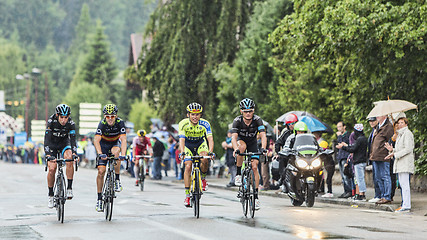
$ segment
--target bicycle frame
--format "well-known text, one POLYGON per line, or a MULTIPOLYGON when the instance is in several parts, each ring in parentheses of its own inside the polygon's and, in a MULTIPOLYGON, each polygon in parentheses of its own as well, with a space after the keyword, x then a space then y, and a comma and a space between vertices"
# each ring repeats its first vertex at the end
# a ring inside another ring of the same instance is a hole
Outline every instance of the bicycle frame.
POLYGON ((138 157, 139 165, 139 176, 135 176, 138 178, 139 182, 140 190, 142 191, 144 190, 145 172, 144 166, 145 160, 146 159, 150 159, 153 157, 150 155, 136 155, 135 158, 138 157))
POLYGON ((200 208, 200 199, 203 193, 202 192, 202 184, 201 175, 200 164, 201 164, 200 160, 203 159, 211 159, 211 157, 209 156, 186 156, 186 159, 191 159, 192 163, 191 182, 190 193, 190 197, 193 204, 192 204, 194 208, 194 214, 196 218, 199 218, 200 208))
POLYGON ((260 152, 253 153, 249 152, 247 153, 239 153, 239 155, 244 156, 244 163, 245 167, 242 171, 242 184, 239 188, 238 196, 241 200, 243 211, 244 216, 247 217, 247 213, 249 208, 251 218, 254 218, 255 210, 255 193, 256 189, 255 182, 255 174, 252 168, 252 156, 259 156, 264 154, 260 152))

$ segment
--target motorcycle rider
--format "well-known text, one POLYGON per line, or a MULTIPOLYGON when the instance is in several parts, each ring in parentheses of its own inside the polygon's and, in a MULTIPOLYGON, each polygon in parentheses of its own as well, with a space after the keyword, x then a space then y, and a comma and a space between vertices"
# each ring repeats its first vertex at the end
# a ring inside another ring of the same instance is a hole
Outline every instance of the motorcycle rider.
MULTIPOLYGON (((308 132, 308 128, 306 124, 302 121, 298 121, 294 126, 294 133, 289 136, 286 141, 284 148, 287 148, 292 149, 295 141, 296 135, 300 134, 304 134, 308 132)), ((291 174, 286 168, 283 174, 289 178, 289 183, 285 183, 285 184, 288 189, 290 195, 295 196, 295 192, 296 192, 294 188, 295 186, 295 175, 291 174)))
MULTIPOLYGON (((283 182, 285 178, 285 173, 284 169, 285 169, 288 163, 289 158, 284 156, 279 155, 277 154, 285 144, 288 137, 292 135, 294 129, 294 125, 298 122, 298 118, 295 114, 291 113, 291 114, 287 115, 285 119, 285 124, 286 128, 282 131, 278 139, 276 140, 275 145, 275 151, 276 155, 273 157, 273 161, 275 160, 279 161, 279 181, 278 179, 279 186, 282 186, 283 182)), ((285 183, 284 187, 283 192, 287 194, 288 190, 285 183)))

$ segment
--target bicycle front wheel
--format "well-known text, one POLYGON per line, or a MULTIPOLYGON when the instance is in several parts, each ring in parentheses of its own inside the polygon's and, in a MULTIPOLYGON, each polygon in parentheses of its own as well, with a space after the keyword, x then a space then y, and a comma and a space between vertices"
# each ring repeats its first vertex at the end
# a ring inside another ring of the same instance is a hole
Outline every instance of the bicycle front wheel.
POLYGON ((65 193, 65 180, 63 176, 58 176, 56 184, 56 193, 54 198, 57 212, 58 222, 59 220, 62 224, 64 220, 64 213, 65 193))
POLYGON ((247 174, 243 173, 242 176, 242 184, 240 187, 240 194, 242 206, 244 216, 247 217, 249 202, 248 195, 247 174))
POLYGON ((140 190, 143 191, 144 189, 144 185, 145 175, 143 163, 142 163, 140 167, 139 174, 139 180, 140 190))
POLYGON ((248 188, 249 206, 250 214, 251 218, 254 218, 255 210, 255 193, 256 189, 255 182, 255 176, 253 170, 251 169, 249 173, 248 180, 248 188))
POLYGON ((113 206, 114 192, 114 177, 110 174, 108 174, 105 183, 104 199, 105 217, 107 221, 111 221, 112 217, 113 206))
POLYGON ((193 180, 193 189, 192 198, 194 209, 194 216, 197 218, 199 218, 200 210, 200 197, 201 193, 200 184, 201 182, 200 177, 200 173, 197 169, 194 171, 193 180))

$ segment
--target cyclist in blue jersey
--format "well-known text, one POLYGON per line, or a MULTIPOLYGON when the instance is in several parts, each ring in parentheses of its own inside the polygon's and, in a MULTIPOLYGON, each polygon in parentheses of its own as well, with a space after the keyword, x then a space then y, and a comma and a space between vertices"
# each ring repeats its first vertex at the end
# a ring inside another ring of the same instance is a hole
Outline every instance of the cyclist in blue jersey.
MULTIPOLYGON (((55 114, 51 115, 48 120, 47 123, 44 140, 44 147, 46 158, 51 156, 56 158, 58 154, 61 154, 64 159, 73 159, 73 154, 78 161, 77 153, 77 149, 75 125, 74 121, 70 117, 71 110, 69 106, 65 104, 59 104, 55 109, 55 114)), ((48 161, 48 167, 49 171, 47 176, 48 190, 48 207, 53 209, 54 203, 54 192, 53 190, 55 177, 57 166, 56 162, 48 161)), ((66 162, 67 188, 66 196, 68 200, 73 198, 72 186, 74 171, 74 167, 73 162, 66 162)))
MULTIPOLYGON (((254 114, 255 105, 254 101, 248 98, 244 98, 239 105, 241 115, 235 118, 232 125, 232 144, 234 151, 234 155, 236 158, 237 173, 235 179, 235 186, 242 186, 242 180, 241 171, 243 160, 243 156, 238 155, 238 153, 242 153, 246 151, 251 152, 258 152, 257 138, 257 134, 259 134, 261 141, 261 147, 260 152, 265 153, 267 152, 266 148, 267 144, 266 130, 262 119, 258 116, 254 114)), ((256 188, 255 193, 255 208, 256 210, 260 209, 260 202, 258 198, 259 175, 258 166, 260 156, 252 156, 252 166, 255 176, 255 184, 256 188)))

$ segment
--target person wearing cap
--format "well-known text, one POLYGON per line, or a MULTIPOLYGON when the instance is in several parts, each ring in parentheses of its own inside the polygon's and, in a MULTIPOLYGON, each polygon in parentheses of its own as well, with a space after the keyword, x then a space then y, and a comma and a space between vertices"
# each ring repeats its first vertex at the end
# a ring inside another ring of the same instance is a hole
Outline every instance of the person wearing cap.
POLYGON ((385 148, 390 152, 386 157, 386 159, 390 159, 393 157, 395 157, 393 172, 397 173, 401 189, 402 201, 401 206, 395 212, 407 212, 411 210, 410 182, 410 175, 414 173, 415 168, 414 163, 414 137, 412 132, 408 128, 408 120, 405 115, 406 114, 402 113, 397 116, 397 134, 396 143, 394 149, 389 143, 385 144, 385 148))
POLYGON ((374 169, 375 167, 370 159, 370 155, 372 142, 373 136, 375 132, 378 125, 378 121, 377 121, 376 117, 369 117, 368 120, 369 124, 372 129, 372 130, 368 138, 368 155, 367 153, 368 159, 367 164, 368 164, 372 165, 372 175, 375 193, 374 197, 367 202, 375 203, 380 200, 381 196, 379 187, 378 182, 375 176, 375 171, 374 169))
POLYGON ((347 143, 343 142, 337 145, 337 149, 342 149, 353 154, 352 162, 354 167, 355 176, 356 184, 356 195, 354 200, 359 201, 365 201, 366 199, 365 192, 366 194, 365 172, 367 157, 366 153, 367 151, 368 140, 364 134, 364 129, 363 124, 358 123, 354 125, 354 135, 356 140, 353 144, 349 145, 347 143))

